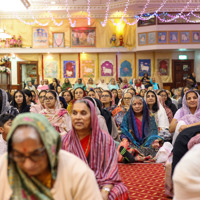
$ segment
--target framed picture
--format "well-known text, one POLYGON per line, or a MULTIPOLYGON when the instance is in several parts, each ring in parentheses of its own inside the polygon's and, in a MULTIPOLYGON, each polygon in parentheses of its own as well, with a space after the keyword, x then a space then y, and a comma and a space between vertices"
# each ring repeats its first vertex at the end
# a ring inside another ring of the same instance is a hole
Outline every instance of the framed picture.
POLYGON ((131 62, 126 60, 125 60, 121 63, 120 68, 120 77, 132 77, 132 69, 131 62))
POLYGON ((157 59, 157 61, 158 71, 159 71, 161 76, 169 75, 169 59, 157 59))
POLYGON ((158 32, 158 43, 160 44, 167 43, 167 32, 158 32))
POLYGON ((49 47, 48 38, 48 28, 46 27, 33 27, 33 48, 47 48, 49 47))
POLYGON ((64 33, 63 32, 59 32, 57 33, 53 33, 53 47, 64 47, 64 33))
POLYGON ((146 33, 139 33, 138 36, 138 44, 141 45, 146 45, 147 43, 146 33))
POLYGON ((192 31, 192 42, 195 43, 200 43, 200 31, 192 31))
POLYGON ((154 16, 148 20, 139 20, 138 23, 138 27, 140 27, 154 25, 156 24, 156 17, 154 16))
POLYGON ((169 43, 179 43, 179 32, 169 32, 169 43))
POLYGON ((144 76, 145 73, 148 73, 148 76, 151 76, 151 59, 140 59, 138 60, 139 64, 139 76, 144 76))
POLYGON ((76 28, 71 28, 71 47, 95 47, 96 45, 96 28, 94 27, 78 27, 76 28))
POLYGON ((58 62, 56 61, 50 61, 48 60, 44 62, 44 72, 45 78, 57 78, 58 72, 58 62))
POLYGON ((156 44, 156 32, 149 32, 148 35, 148 44, 156 44))
POLYGON ((75 78, 76 76, 76 63, 73 59, 73 61, 63 61, 63 77, 66 78, 75 78))
POLYGON ((190 32, 188 31, 183 31, 185 32, 180 32, 180 42, 183 43, 190 43, 190 32))
POLYGON ((112 61, 104 61, 101 65, 101 76, 113 76, 113 65, 112 61))

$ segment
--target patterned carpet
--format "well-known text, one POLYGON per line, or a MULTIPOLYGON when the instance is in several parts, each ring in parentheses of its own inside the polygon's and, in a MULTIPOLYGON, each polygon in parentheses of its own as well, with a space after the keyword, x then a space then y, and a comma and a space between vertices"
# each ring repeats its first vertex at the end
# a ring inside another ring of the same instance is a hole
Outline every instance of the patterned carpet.
POLYGON ((122 179, 124 183, 127 187, 129 191, 130 199, 133 200, 166 200, 169 199, 165 197, 164 183, 164 179, 165 175, 164 168, 162 164, 119 164, 119 171, 122 179))

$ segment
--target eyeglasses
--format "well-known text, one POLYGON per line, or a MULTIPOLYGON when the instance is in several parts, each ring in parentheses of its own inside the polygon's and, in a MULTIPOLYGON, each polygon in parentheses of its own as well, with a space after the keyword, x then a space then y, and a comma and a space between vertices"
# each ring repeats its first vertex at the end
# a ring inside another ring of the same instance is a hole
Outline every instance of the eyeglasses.
POLYGON ((55 98, 53 97, 48 97, 50 98, 45 97, 44 100, 47 101, 51 101, 55 98))
POLYGON ((39 99, 45 98, 45 96, 39 96, 39 99))
POLYGON ((28 156, 26 156, 22 154, 16 150, 12 150, 14 151, 10 153, 9 156, 11 159, 17 163, 23 163, 28 157, 31 161, 36 162, 37 162, 43 159, 44 154, 45 156, 46 151, 45 147, 43 147, 41 148, 36 150, 31 154, 28 156), (17 155, 15 154, 16 152, 17 154, 17 155))
POLYGON ((102 98, 106 97, 110 97, 110 95, 103 95, 101 96, 102 98))
POLYGON ((131 97, 124 97, 126 98, 122 98, 125 100, 131 100, 131 97))

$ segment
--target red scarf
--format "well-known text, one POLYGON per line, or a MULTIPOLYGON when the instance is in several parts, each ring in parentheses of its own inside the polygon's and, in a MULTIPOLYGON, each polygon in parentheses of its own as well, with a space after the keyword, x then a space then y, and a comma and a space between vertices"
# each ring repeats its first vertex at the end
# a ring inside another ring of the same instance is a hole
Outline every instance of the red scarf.
POLYGON ((89 135, 85 137, 81 140, 80 141, 82 147, 86 157, 87 158, 90 151, 91 145, 91 136, 89 135))

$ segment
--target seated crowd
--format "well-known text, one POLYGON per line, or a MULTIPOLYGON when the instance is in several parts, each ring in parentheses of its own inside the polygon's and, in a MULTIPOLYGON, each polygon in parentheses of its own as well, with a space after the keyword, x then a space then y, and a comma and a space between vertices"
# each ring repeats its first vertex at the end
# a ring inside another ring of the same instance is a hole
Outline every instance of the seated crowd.
MULTIPOLYGON (((193 196, 200 192, 194 189, 190 191, 187 181, 182 182, 181 177, 187 180, 189 175, 193 181, 196 168, 188 163, 190 159, 188 150, 192 148, 194 156, 199 154, 200 144, 194 151, 192 147, 200 142, 200 96, 195 84, 182 88, 173 89, 170 91, 161 89, 155 78, 149 78, 147 73, 142 79, 131 79, 123 78, 116 81, 113 77, 107 85, 102 78, 97 85, 91 77, 87 82, 80 78, 72 85, 67 77, 62 85, 55 77, 50 85, 47 80, 41 81, 41 85, 33 85, 30 81, 25 88, 26 89, 6 92, 0 88, 0 156, 0 180, 5 183, 0 189, 0 199, 67 199, 88 200, 92 199, 115 200, 129 200, 129 194, 119 175, 118 168, 118 163, 133 163, 137 162, 150 163, 166 163, 166 194, 170 196, 174 195, 175 199, 184 199, 181 193, 182 188, 193 196), (184 168, 184 162, 188 170, 193 170, 188 176, 184 168), (176 169, 176 165, 182 170, 182 174, 176 169), (181 160, 185 153, 187 157, 181 160)), ((189 194, 185 195, 190 199, 189 194)))

